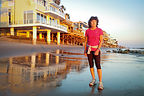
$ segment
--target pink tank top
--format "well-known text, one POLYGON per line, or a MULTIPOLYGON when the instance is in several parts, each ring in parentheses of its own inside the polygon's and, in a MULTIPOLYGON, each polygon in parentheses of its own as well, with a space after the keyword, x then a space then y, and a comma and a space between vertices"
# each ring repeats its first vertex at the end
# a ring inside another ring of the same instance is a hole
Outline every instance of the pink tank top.
MULTIPOLYGON (((85 33, 85 36, 87 36, 87 44, 93 46, 99 45, 100 39, 100 35, 103 35, 103 33, 102 29, 101 29, 97 27, 95 30, 87 29, 85 33)), ((97 48, 91 48, 91 51, 96 51, 97 48)))

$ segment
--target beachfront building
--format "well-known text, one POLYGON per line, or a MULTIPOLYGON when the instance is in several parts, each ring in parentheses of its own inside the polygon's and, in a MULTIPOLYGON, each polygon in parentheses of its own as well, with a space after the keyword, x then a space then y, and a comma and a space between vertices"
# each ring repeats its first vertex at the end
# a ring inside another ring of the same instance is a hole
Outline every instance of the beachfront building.
POLYGON ((85 37, 84 36, 85 32, 88 27, 88 24, 84 22, 80 21, 78 22, 74 22, 72 23, 72 27, 69 28, 69 32, 71 37, 72 42, 73 42, 77 45, 84 45, 85 37))
POLYGON ((111 34, 106 33, 108 32, 103 31, 103 42, 102 46, 105 47, 109 47, 109 45, 108 41, 110 38, 109 39, 110 35, 111 34))
POLYGON ((84 22, 74 22, 70 21, 70 16, 68 13, 64 13, 65 7, 62 5, 60 5, 60 0, 1 0, 0 23, 0 36, 7 35, 5 36, 9 36, 12 38, 25 39, 32 40, 34 45, 35 43, 36 45, 36 41, 41 41, 49 43, 47 44, 53 43, 62 44, 81 45, 83 45, 84 39, 84 34, 87 27, 88 29, 88 25, 84 22))
POLYGON ((110 48, 114 48, 118 47, 118 41, 117 40, 112 38, 111 36, 110 38, 107 43, 108 43, 108 44, 110 48))
POLYGON ((67 33, 67 25, 62 24, 61 22, 64 20, 65 20, 65 14, 63 10, 64 6, 60 6, 60 0, 1 0, 0 23, 0 35, 6 35, 23 37, 30 38, 32 39, 34 44, 37 42, 35 41, 44 39, 43 40, 47 41, 47 43, 55 42, 55 40, 57 44, 60 44, 60 37, 62 33, 67 33))
POLYGON ((62 39, 63 44, 66 43, 64 44, 79 45, 84 45, 84 36, 85 32, 88 27, 88 24, 84 22, 80 21, 78 22, 74 22, 70 21, 70 15, 67 13, 66 12, 65 18, 66 19, 61 22, 62 24, 67 25, 67 29, 68 27, 67 32, 68 33, 63 33, 62 36, 61 41, 62 39))
POLYGON ((84 44, 85 38, 84 39, 83 34, 85 36, 85 33, 88 27, 88 24, 85 22, 80 21, 78 22, 73 23, 77 26, 74 28, 77 32, 78 29, 79 35, 79 36, 83 37, 79 39, 81 40, 79 41, 83 41, 83 46, 84 44))
POLYGON ((101 46, 109 48, 114 48, 118 47, 118 41, 117 40, 112 38, 110 35, 111 34, 106 33, 108 32, 103 31, 103 45, 101 46))

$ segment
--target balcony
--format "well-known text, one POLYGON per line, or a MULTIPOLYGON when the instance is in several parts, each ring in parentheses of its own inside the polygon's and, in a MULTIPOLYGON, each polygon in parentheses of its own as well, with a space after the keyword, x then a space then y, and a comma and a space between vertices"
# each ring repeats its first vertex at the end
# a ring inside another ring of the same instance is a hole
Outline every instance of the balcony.
POLYGON ((80 30, 74 30, 70 31, 70 33, 81 36, 84 36, 84 33, 79 31, 80 30))
POLYGON ((64 20, 65 18, 65 13, 64 13, 60 11, 58 10, 60 9, 57 9, 51 6, 47 6, 49 7, 46 7, 46 11, 43 12, 46 14, 48 14, 55 18, 59 18, 60 20, 64 20))
POLYGON ((72 26, 72 21, 68 20, 70 19, 66 19, 61 22, 69 26, 72 26))
POLYGON ((11 26, 16 27, 20 27, 33 26, 40 26, 47 27, 51 29, 54 29, 59 30, 65 32, 67 32, 67 27, 66 27, 62 25, 54 23, 56 22, 49 21, 45 21, 37 20, 31 19, 33 20, 23 20, 15 22, 15 24, 8 25, 11 27, 11 26))
POLYGON ((49 3, 54 6, 58 8, 60 8, 60 6, 53 1, 55 0, 49 0, 49 3))
POLYGON ((107 41, 109 40, 109 37, 105 36, 103 36, 104 40, 107 41))

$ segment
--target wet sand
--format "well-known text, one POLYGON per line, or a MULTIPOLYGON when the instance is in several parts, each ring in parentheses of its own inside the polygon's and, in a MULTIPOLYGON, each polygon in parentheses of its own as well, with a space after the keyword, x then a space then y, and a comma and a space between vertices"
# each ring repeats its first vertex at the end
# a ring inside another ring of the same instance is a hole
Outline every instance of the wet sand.
MULTIPOLYGON (((103 72, 103 76, 104 90, 101 91, 97 90, 98 85, 91 87, 88 85, 91 80, 91 76, 90 74, 89 67, 87 59, 83 54, 83 47, 79 46, 70 46, 64 45, 60 46, 54 45, 35 45, 18 43, 14 43, 0 41, 0 96, 96 96, 144 96, 144 62, 144 56, 140 55, 121 54, 115 53, 106 53, 105 51, 110 49, 103 48, 101 58, 101 64, 103 72)), ((98 78, 96 74, 96 78, 98 82, 98 78)))
POLYGON ((4 41, 0 41, 0 58, 4 57, 17 56, 22 56, 29 55, 33 53, 45 52, 49 52, 57 50, 57 49, 69 51, 74 51, 76 52, 83 51, 83 47, 81 46, 64 45, 60 45, 52 44, 54 45, 40 44, 35 45, 23 43, 13 42, 4 41))

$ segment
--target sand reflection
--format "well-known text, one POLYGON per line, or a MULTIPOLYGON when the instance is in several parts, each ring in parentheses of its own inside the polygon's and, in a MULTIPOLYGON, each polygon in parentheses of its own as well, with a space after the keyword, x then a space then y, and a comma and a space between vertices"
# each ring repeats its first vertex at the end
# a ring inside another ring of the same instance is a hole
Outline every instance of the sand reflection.
MULTIPOLYGON (((67 74, 73 70, 74 72, 74 70, 79 72, 80 71, 88 66, 87 61, 83 59, 85 58, 80 58, 79 56, 75 56, 71 58, 67 57, 67 53, 67 52, 62 51, 60 50, 56 50, 55 54, 50 54, 49 52, 43 53, 39 53, 37 54, 35 53, 30 56, 17 57, 13 57, 2 59, 0 59, 0 70, 1 68, 0 73, 2 73, 5 75, 0 75, 3 79, 3 83, 0 85, 4 84, 5 87, 0 86, 4 91, 11 90, 11 93, 16 94, 28 94, 34 91, 35 91, 35 94, 40 91, 46 89, 46 90, 58 87, 62 85, 61 81, 67 77, 67 74), (62 55, 63 53, 64 57, 62 55)), ((76 55, 78 54, 73 54, 73 53, 71 54, 76 55)), ((68 53, 69 54, 70 54, 70 52, 68 53)))

